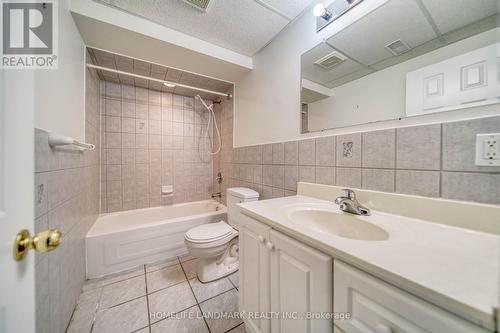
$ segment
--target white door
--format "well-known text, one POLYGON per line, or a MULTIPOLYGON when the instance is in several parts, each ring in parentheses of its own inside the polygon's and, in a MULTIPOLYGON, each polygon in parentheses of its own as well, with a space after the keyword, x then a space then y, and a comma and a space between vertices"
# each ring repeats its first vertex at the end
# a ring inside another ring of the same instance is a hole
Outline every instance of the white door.
MULTIPOLYGON (((240 215, 239 242, 240 274, 239 302, 240 306, 240 311, 244 311, 248 313, 263 313, 269 311, 270 296, 269 283, 269 252, 266 246, 268 239, 270 228, 243 215, 240 215)), ((251 333, 266 333, 270 332, 270 324, 269 320, 246 317, 245 322, 247 327, 247 331, 251 333)))
POLYGON ((333 329, 333 321, 328 319, 309 319, 303 316, 307 313, 316 314, 330 314, 333 310, 332 302, 333 298, 332 263, 332 258, 314 249, 284 235, 274 230, 270 230, 270 238, 271 260, 270 264, 271 282, 271 311, 283 314, 290 317, 273 318, 271 328, 272 333, 331 333, 333 329))
POLYGON ((35 299, 34 268, 34 253, 29 253, 23 261, 14 261, 13 256, 13 242, 17 233, 23 229, 28 229, 30 233, 34 233, 34 202, 33 198, 34 180, 34 72, 30 70, 0 70, 0 191, 0 261, 1 265, 0 286, 0 332, 22 332, 31 333, 35 331, 35 299))

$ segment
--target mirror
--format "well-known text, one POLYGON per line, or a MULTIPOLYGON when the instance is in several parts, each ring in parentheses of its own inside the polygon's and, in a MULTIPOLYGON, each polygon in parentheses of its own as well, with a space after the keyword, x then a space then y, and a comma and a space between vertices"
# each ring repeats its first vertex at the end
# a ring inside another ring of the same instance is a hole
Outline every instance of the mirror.
POLYGON ((496 103, 500 102, 499 42, 498 13, 497 0, 389 0, 379 7, 303 54, 301 58, 301 115, 302 133, 389 120, 418 115, 496 103))

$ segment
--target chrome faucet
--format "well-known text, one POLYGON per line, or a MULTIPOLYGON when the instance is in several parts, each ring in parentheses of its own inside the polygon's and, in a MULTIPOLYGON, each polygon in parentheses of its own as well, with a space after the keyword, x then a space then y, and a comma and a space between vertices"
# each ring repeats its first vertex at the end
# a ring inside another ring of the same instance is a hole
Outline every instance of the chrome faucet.
POLYGON ((358 215, 362 215, 367 216, 371 215, 370 209, 367 208, 361 205, 356 198, 355 192, 350 189, 343 189, 345 192, 345 196, 342 196, 335 199, 336 204, 340 205, 340 210, 350 213, 358 215))

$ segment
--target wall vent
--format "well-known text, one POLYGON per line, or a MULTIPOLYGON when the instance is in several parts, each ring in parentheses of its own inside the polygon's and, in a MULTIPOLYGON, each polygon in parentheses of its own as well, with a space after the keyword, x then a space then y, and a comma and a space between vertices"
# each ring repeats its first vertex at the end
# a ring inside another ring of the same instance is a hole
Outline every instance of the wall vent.
POLYGON ((348 58, 336 50, 333 52, 323 57, 315 62, 315 64, 327 70, 329 70, 333 68, 343 62, 348 58))
POLYGON ((411 48, 403 41, 399 39, 395 41, 394 41, 384 47, 395 56, 398 56, 409 51, 411 48))
POLYGON ((201 11, 206 12, 207 12, 212 2, 211 0, 181 0, 188 4, 196 8, 201 11))

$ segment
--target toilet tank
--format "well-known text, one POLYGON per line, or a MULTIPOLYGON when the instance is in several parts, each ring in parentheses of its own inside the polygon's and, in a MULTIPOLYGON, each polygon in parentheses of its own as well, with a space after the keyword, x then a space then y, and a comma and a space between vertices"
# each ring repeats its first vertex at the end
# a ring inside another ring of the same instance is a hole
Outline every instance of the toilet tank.
POLYGON ((257 201, 259 197, 259 193, 251 189, 247 188, 239 187, 234 188, 227 188, 227 209, 228 223, 237 230, 239 225, 238 221, 239 209, 236 205, 240 203, 253 201, 257 201))

